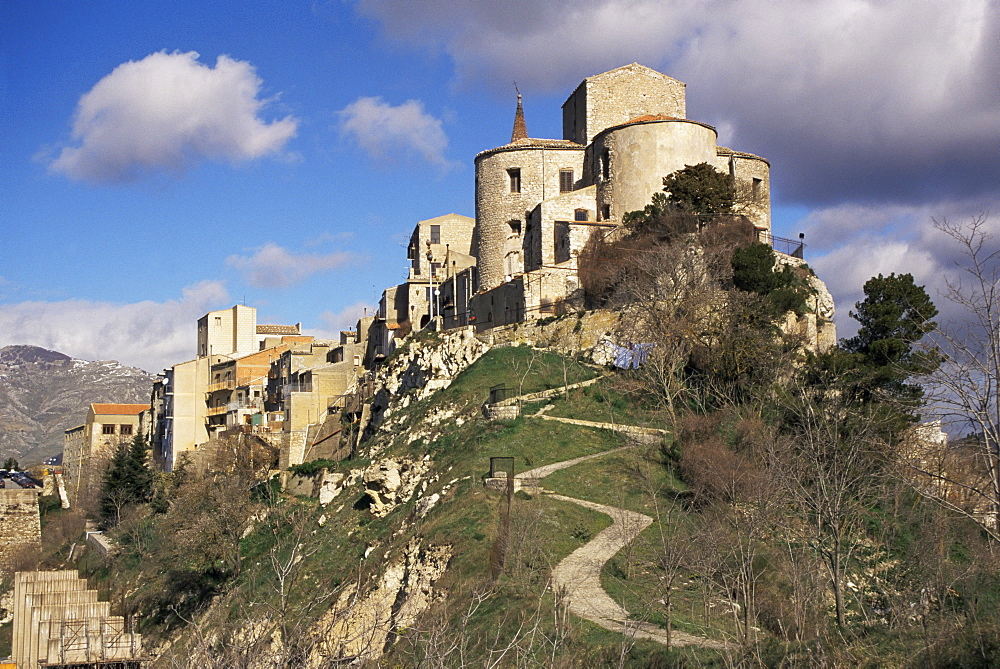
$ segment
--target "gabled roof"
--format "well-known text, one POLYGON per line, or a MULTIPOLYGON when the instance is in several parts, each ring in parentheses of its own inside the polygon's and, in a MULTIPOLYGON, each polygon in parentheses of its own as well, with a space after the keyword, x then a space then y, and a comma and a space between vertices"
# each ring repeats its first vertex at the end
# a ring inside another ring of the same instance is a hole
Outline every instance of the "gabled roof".
POLYGON ((91 408, 95 415, 138 415, 144 411, 151 408, 149 404, 125 404, 103 403, 91 403, 91 408))

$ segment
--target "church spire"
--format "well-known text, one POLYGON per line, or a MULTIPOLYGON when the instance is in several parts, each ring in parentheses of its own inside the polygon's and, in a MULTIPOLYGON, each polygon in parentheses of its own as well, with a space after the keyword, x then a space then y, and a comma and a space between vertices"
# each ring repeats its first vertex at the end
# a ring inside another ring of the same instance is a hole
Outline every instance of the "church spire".
POLYGON ((513 128, 511 139, 511 143, 512 143, 520 139, 524 139, 528 138, 522 105, 522 98, 515 81, 515 89, 517 92, 517 106, 513 128))

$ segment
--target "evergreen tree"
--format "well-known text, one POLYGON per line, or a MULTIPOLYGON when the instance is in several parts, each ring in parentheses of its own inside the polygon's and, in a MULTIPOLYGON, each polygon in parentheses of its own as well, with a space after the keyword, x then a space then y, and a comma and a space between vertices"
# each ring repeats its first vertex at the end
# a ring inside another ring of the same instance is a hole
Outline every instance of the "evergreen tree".
POLYGON ((903 430, 918 420, 917 412, 923 400, 924 390, 919 384, 909 382, 912 378, 933 372, 939 364, 939 356, 933 351, 918 350, 915 346, 921 338, 936 326, 932 319, 938 312, 923 287, 915 285, 911 274, 879 276, 869 280, 864 286, 865 300, 857 303, 850 315, 861 324, 855 337, 841 341, 839 346, 818 357, 805 371, 810 386, 836 388, 839 400, 878 421, 890 442, 903 430))
POLYGON ((103 527, 112 527, 118 523, 125 508, 138 504, 148 502, 152 495, 153 475, 147 463, 148 444, 142 435, 136 435, 130 443, 122 441, 116 446, 103 477, 101 495, 99 501, 99 512, 103 527))
POLYGON ((663 191, 667 193, 667 201, 678 210, 685 213, 702 214, 725 214, 732 213, 735 200, 735 191, 732 179, 706 162, 687 166, 663 178, 663 191))
POLYGON ((865 300, 857 303, 850 315, 861 324, 856 336, 842 342, 842 349, 856 355, 865 377, 861 390, 868 395, 878 393, 911 407, 923 397, 923 390, 919 385, 907 383, 910 378, 931 373, 938 367, 939 359, 934 353, 915 349, 914 345, 937 325, 931 320, 939 313, 924 288, 915 284, 912 275, 907 273, 901 275, 877 276, 868 280, 864 286, 865 300))
POLYGON ((740 290, 757 294, 765 298, 765 303, 769 310, 768 316, 773 320, 791 311, 801 314, 804 310, 809 289, 804 280, 797 276, 794 269, 786 265, 776 272, 776 257, 770 246, 759 241, 747 246, 735 249, 731 260, 734 286, 740 290))
POLYGON ((4 462, 3 469, 10 471, 20 471, 20 466, 16 459, 12 457, 8 457, 4 462))

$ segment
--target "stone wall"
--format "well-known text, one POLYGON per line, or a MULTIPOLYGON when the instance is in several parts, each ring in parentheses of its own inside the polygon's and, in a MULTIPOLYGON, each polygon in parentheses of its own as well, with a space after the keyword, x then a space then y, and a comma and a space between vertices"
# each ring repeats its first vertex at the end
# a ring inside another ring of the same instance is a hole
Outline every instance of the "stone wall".
POLYGON ((523 236, 528 213, 545 199, 560 195, 560 169, 574 170, 574 181, 578 182, 583 174, 583 146, 561 144, 559 140, 524 140, 539 143, 514 144, 481 153, 476 158, 476 248, 474 252, 477 257, 480 288, 487 289, 503 283, 504 276, 523 272, 523 236), (512 192, 510 169, 520 169, 520 192, 512 192), (515 220, 520 227, 520 231, 510 225, 515 220))
POLYGON ((624 213, 643 209, 651 200, 653 194, 662 190, 662 177, 687 166, 705 162, 712 164, 717 160, 716 131, 711 126, 694 121, 674 120, 657 120, 616 127, 599 134, 587 150, 587 164, 597 185, 597 204, 600 220, 610 219, 620 221, 624 213), (602 164, 606 161, 611 161, 607 168, 602 164))
POLYGON ((746 153, 736 152, 720 147, 715 161, 709 161, 720 171, 733 176, 735 182, 736 198, 736 213, 747 216, 756 228, 770 231, 771 226, 770 184, 769 163, 763 158, 746 153))
POLYGON ((40 519, 38 501, 38 491, 30 489, 0 489, 0 551, 0 572, 9 574, 13 565, 13 561, 19 551, 28 547, 40 548, 40 519))
POLYGON ((597 134, 606 128, 624 123, 642 115, 662 115, 682 119, 686 117, 685 84, 650 68, 634 63, 585 79, 563 104, 563 138, 582 144, 589 144, 597 134))

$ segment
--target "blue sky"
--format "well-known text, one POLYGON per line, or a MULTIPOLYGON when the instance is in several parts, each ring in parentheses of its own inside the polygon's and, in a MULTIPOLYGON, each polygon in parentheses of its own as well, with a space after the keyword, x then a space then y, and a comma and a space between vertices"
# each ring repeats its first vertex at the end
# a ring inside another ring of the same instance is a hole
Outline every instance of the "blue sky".
POLYGON ((0 16, 0 345, 29 342, 88 359, 114 358, 154 371, 194 355, 196 319, 206 311, 242 302, 258 307, 260 322, 301 323, 318 336, 346 327, 405 275, 405 242, 416 221, 451 212, 474 215, 472 157, 509 139, 514 107, 513 80, 524 95, 529 135, 560 137, 560 104, 584 76, 639 61, 688 83, 688 116, 717 126, 721 143, 771 160, 776 235, 807 234, 808 259, 835 294, 842 332, 865 279, 879 272, 909 271, 932 290, 949 271, 949 251, 930 225, 931 217, 961 219, 986 211, 1000 222, 1000 40, 998 3, 985 0, 839 0, 706 3, 699 1, 591 0, 498 3, 475 0, 219 2, 91 2, 4 0, 0 16))

